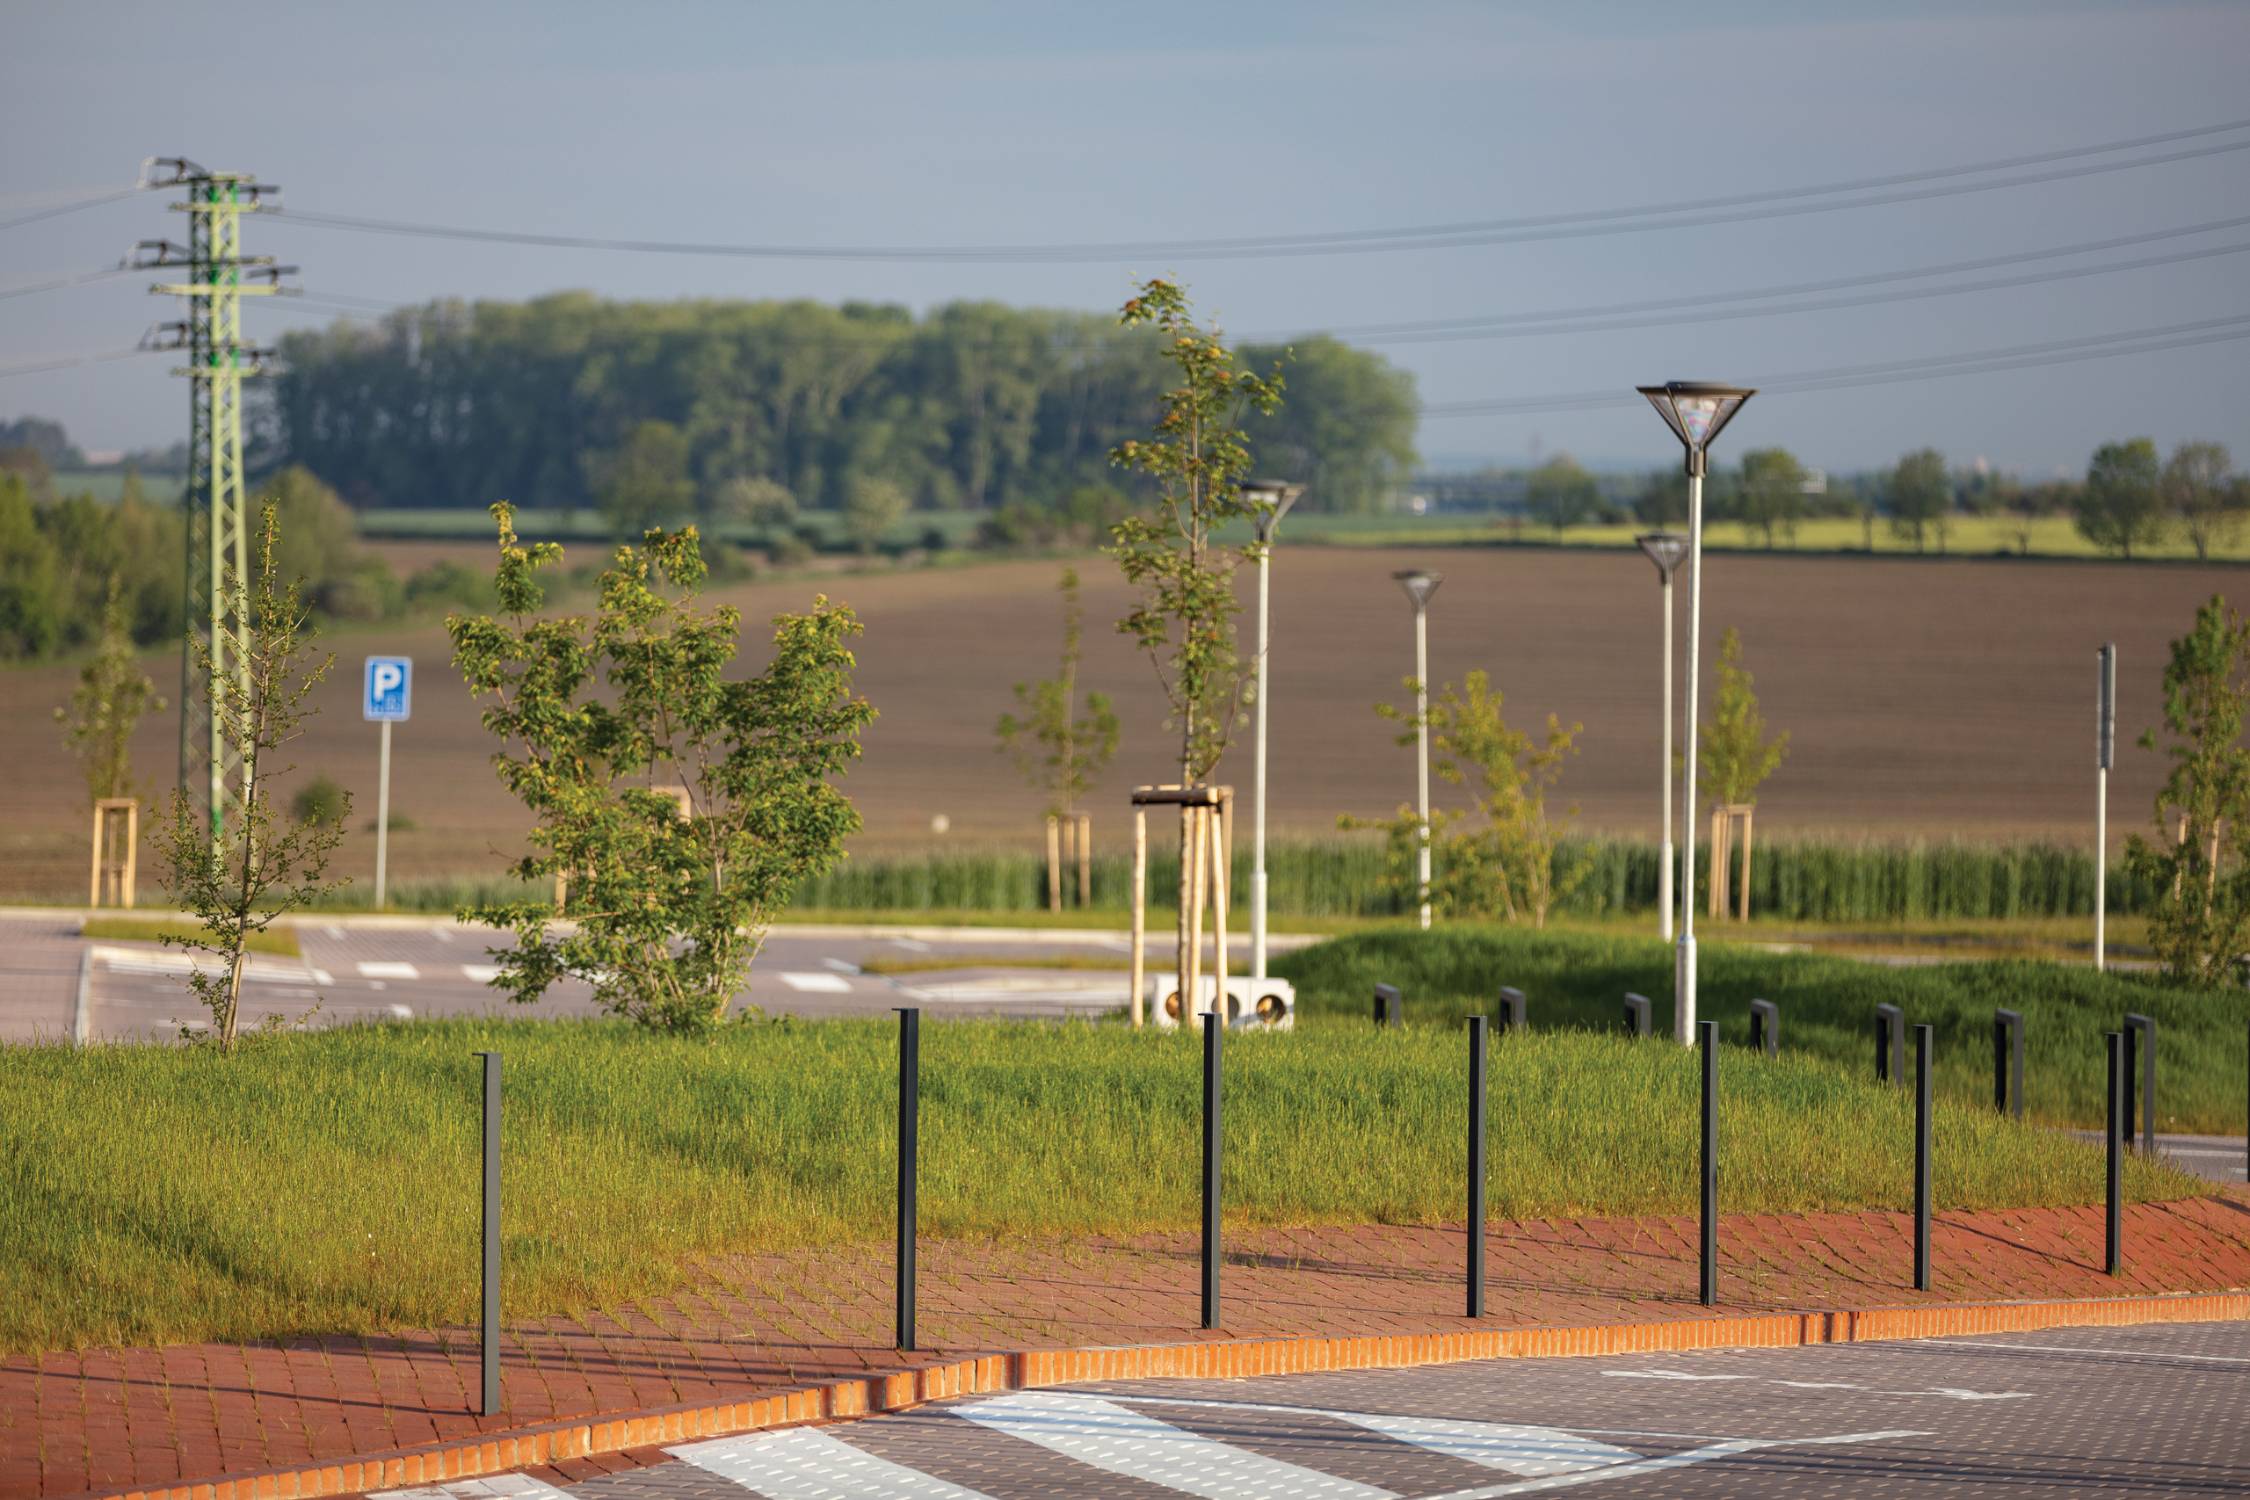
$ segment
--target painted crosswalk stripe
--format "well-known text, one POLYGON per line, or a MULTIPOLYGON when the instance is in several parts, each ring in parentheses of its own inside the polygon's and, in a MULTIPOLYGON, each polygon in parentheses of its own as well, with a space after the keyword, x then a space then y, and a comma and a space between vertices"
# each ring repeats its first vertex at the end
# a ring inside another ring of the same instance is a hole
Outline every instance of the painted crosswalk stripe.
POLYGON ((418 970, 412 963, 397 961, 360 961, 356 967, 360 976, 368 979, 395 980, 413 980, 419 978, 418 970))
POLYGON ((484 1478, 450 1481, 440 1485, 405 1488, 371 1493, 368 1500, 574 1500, 566 1492, 555 1486, 523 1474, 504 1474, 484 1478))
POLYGON ((1556 1428, 1447 1418, 1429 1418, 1284 1405, 1168 1398, 1161 1396, 1119 1395, 1111 1399, 1130 1405, 1202 1407, 1317 1417, 1352 1424, 1377 1434, 1459 1460, 1528 1477, 1564 1474, 1640 1460, 1640 1453, 1556 1428))
POLYGON ((498 977, 500 970, 496 965, 465 964, 460 967, 464 977, 479 984, 489 984, 498 977))
POLYGON ((667 1448, 667 1452, 687 1463, 774 1500, 991 1500, 983 1492, 968 1489, 864 1452, 821 1429, 801 1428, 667 1448))
POLYGON ((1392 1492, 1237 1448, 1096 1397, 1054 1392, 1019 1392, 952 1408, 953 1415, 1040 1446, 1086 1465, 1213 1500, 1246 1496, 1286 1496, 1314 1500, 1394 1500, 1392 1492))
POLYGON ((794 990, 802 992, 850 992, 851 986, 845 978, 837 974, 820 972, 785 972, 778 975, 781 981, 794 990))

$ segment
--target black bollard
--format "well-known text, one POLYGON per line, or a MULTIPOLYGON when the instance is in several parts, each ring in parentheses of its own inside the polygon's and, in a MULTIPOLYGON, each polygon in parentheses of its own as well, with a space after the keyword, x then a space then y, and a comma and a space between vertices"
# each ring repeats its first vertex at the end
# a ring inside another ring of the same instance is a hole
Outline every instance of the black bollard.
POLYGON ((1778 1056, 1780 1022, 1778 1005, 1764 999, 1753 999, 1750 1003, 1750 1042, 1753 1049, 1760 1050, 1769 1057, 1778 1056))
POLYGON ((1717 1022, 1703 1021, 1697 1023, 1701 1056, 1700 1298, 1704 1306, 1715 1305, 1717 1298, 1716 1252, 1717 1230, 1717 1135, 1716 1126, 1717 1060, 1717 1022))
POLYGON ((2125 1082, 2128 1075, 2124 1058, 2125 1034, 2110 1031, 2105 1036, 2107 1050, 2105 1265, 2105 1273, 2114 1276, 2121 1272, 2121 1165, 2125 1110, 2125 1082))
POLYGON ((1511 987, 1502 987, 1498 993, 1499 1029, 1503 1034, 1527 1028, 1527 997, 1522 990, 1511 987))
POLYGON ((1203 1029, 1204 1107, 1202 1209, 1202 1327, 1208 1330, 1220 1327, 1220 1235, 1221 1097, 1220 1076, 1223 1018, 1216 1013, 1205 1013, 1203 1029))
POLYGON ((895 1275, 897 1348, 904 1352, 915 1350, 919 1067, 918 1008, 904 1007, 900 1009, 898 1096, 897 1201, 895 1275))
POLYGON ((2023 1021, 2020 1012, 1999 1007, 1994 1013, 1993 1046, 1994 1107, 1997 1112, 2009 1114, 2020 1120, 2023 1116, 2023 1021))
POLYGON ((1651 1003, 1648 998, 1634 993, 1627 993, 1624 998, 1622 1016, 1624 1029, 1627 1035, 1639 1039, 1646 1039, 1650 1034, 1651 1020, 1651 1003))
POLYGON ((502 1058, 499 1052, 483 1052, 482 1256, 481 1261, 482 1296, 480 1351, 481 1373, 481 1416, 497 1416, 500 1406, 499 1339, 501 1308, 501 1096, 502 1058))
POLYGON ((2156 1023, 2152 1017, 2128 1013, 2124 1018, 2124 1089, 2123 1132, 2129 1142, 2134 1134, 2136 1091, 2137 1082, 2142 1152, 2153 1155, 2156 1149, 2156 1023))
POLYGON ((1914 1286, 1917 1291, 1930 1290, 1931 1076, 1934 1027, 1926 1023, 1914 1026, 1916 1081, 1914 1167, 1914 1286))
POLYGON ((1375 1024, 1380 1027, 1403 1022, 1403 1004, 1401 992, 1397 987, 1386 984, 1377 984, 1374 991, 1373 1012, 1375 1024))
POLYGON ((1486 1218, 1485 1166, 1487 1022, 1483 1016, 1471 1016, 1468 1023, 1469 1049, 1467 1276, 1466 1316, 1482 1318, 1485 1307, 1484 1241, 1486 1218))
POLYGON ((1903 1012, 1899 1006, 1880 1003, 1875 1009, 1876 1079, 1880 1082, 1887 1082, 1895 1085, 1903 1083, 1903 1012))

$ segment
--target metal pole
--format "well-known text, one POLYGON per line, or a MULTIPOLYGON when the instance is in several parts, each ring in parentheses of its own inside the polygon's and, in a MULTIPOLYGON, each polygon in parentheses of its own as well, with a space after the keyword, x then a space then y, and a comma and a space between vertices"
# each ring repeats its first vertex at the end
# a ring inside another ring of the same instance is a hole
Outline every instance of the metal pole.
POLYGON ((1703 1021, 1697 1025, 1701 1052, 1700 1255, 1700 1299, 1703 1305, 1714 1305, 1717 1300, 1716 1253, 1717 1237, 1717 1140, 1716 1121, 1717 1067, 1717 1023, 1703 1021))
POLYGON ((898 1350, 910 1352, 915 1349, 916 1265, 919 1081, 918 1008, 901 1007, 900 1014, 899 1055, 896 1252, 895 1262, 896 1328, 898 1350))
POLYGON ((1466 1236, 1467 1264, 1466 1316, 1479 1319, 1485 1313, 1485 1259, 1486 1193, 1485 1166, 1487 1019, 1481 1015, 1469 1017, 1468 1186, 1466 1236))
POLYGON ((1221 1100, 1220 1077, 1221 1049, 1224 1027, 1223 1013, 1206 1013, 1203 1029, 1204 1093, 1202 1211, 1202 1328, 1218 1329, 1220 1320, 1220 1236, 1221 1100))
POLYGON ((1916 1090, 1914 1168, 1914 1286, 1917 1291, 1930 1290, 1931 1080, 1933 1025, 1915 1024, 1916 1090))
POLYGON ((2096 811, 2094 961, 2097 973, 2106 969, 2106 880, 2107 858, 2106 825, 2107 780, 2113 757, 2115 702, 2115 671, 2116 649, 2114 643, 2106 643, 2097 650, 2097 788, 2096 811))
POLYGON ((1672 584, 1670 571, 1661 572, 1663 625, 1662 744, 1662 803, 1659 895, 1661 940, 1669 942, 1674 940, 1675 859, 1676 853, 1672 829, 1672 770, 1674 723, 1673 694, 1674 662, 1672 584))
POLYGON ((1147 867, 1147 814, 1144 806, 1134 806, 1135 823, 1131 894, 1130 1015, 1132 1025, 1137 1029, 1144 1024, 1144 1014, 1146 914, 1145 910, 1147 867))
POLYGON ((1431 855, 1429 795, 1429 753, 1426 606, 1418 600, 1415 609, 1416 658, 1416 706, 1418 730, 1418 812, 1419 820, 1417 862, 1419 901, 1419 926, 1425 930, 1431 926, 1431 855))
POLYGON ((1255 679, 1256 683, 1254 753, 1253 825, 1254 857, 1251 881, 1251 935, 1253 980, 1262 981, 1267 977, 1267 920, 1268 882, 1266 860, 1266 791, 1267 785, 1270 610, 1269 606, 1270 540, 1258 550, 1258 635, 1255 679))
POLYGON ((1685 711, 1687 742, 1683 765, 1683 799, 1680 816, 1684 854, 1675 989, 1675 1040, 1683 1046, 1691 1043, 1695 1035, 1697 962, 1694 932, 1694 880, 1700 611, 1700 574, 1704 459, 1701 450, 1695 450, 1689 476, 1690 544, 1688 595, 1689 624, 1685 668, 1685 711))
POLYGON ((481 1416, 497 1416, 500 1408, 499 1329, 501 1310, 501 1173, 500 1169, 502 1060, 500 1052, 483 1052, 483 1146, 482 1217, 481 1416))
POLYGON ((2105 1033, 2107 1054, 2105 1272, 2115 1277, 2121 1271, 2121 1168, 2124 1109, 2122 1091, 2125 1075, 2122 1032, 2105 1033))
POLYGON ((389 798, 392 721, 386 718, 380 725, 380 757, 374 901, 375 909, 381 912, 386 906, 387 872, 387 836, 389 821, 389 798))

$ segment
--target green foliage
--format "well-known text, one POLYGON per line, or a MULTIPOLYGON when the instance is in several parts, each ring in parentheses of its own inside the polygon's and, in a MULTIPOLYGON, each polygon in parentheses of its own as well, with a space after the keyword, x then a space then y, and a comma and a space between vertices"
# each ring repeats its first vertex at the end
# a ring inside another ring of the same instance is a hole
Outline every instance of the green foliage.
MULTIPOLYGON (((0 1048, 0 1113, 10 1122, 0 1199, 12 1253, 0 1258, 0 1355, 87 1347, 383 1334, 473 1322, 477 1051, 505 1054, 508 1151, 507 1316, 632 1320, 647 1303, 711 1287, 707 1258, 865 1244, 889 1232, 895 1183, 886 1142, 895 1126, 896 1024, 888 1020, 740 1024, 704 1040, 645 1034, 613 1021, 506 1020, 349 1027, 274 1038, 223 1069, 185 1049, 137 1046, 0 1048)), ((1109 1026, 1039 1022, 927 1024, 922 1031, 921 1210, 925 1236, 1116 1236, 1193 1229, 1198 1157, 1189 1144, 1201 1083, 1174 1036, 1109 1026)), ((1460 1223, 1463 1065, 1459 1031, 1414 1023, 1378 1036, 1361 1020, 1328 1020, 1347 992, 1321 985, 1321 1016, 1292 1033, 1230 1036, 1225 1057, 1228 1225, 1460 1223)), ((1684 1048, 1551 1030, 1553 999, 1538 989, 1532 1031, 1491 1049, 1488 1206, 1499 1218, 1693 1213, 1697 1060, 1684 1048)), ((1729 1052, 1721 1106, 1727 1212, 1906 1208, 1911 1189, 1912 1092, 1808 1058, 1785 1028, 1786 1055, 1771 1065, 1729 1052)), ((2100 1201, 2100 1150, 1966 1106, 1938 1114, 1933 1167, 1940 1211, 2100 1201)), ((2182 1198, 2197 1185, 2131 1153, 2123 1186, 2133 1200, 2182 1198)), ((2053 1084, 2046 1047, 2062 1039, 2033 1006, 2034 1100, 2053 1084)), ((1976 1058, 1967 1045, 1939 1049, 1941 1098, 1976 1058)), ((1408 994, 1428 1014, 1429 986, 1408 994)))
POLYGON ((2161 497, 2159 459, 2152 439, 2136 438, 2125 442, 2104 444, 2096 450, 2076 506, 2077 529, 2091 544, 2130 559, 2137 544, 2144 547, 2162 540, 2166 526, 2161 497))
POLYGON ((910 507, 909 497, 897 484, 882 478, 860 477, 853 480, 848 489, 844 512, 845 528, 855 547, 863 554, 870 554, 877 550, 892 530, 905 519, 910 507))
POLYGON ((323 773, 316 775, 296 792, 291 802, 291 816, 297 823, 321 822, 341 825, 349 815, 350 797, 343 787, 323 773))
POLYGON ((1247 345, 1240 351, 1243 364, 1254 369, 1288 363, 1289 400, 1269 413, 1253 409, 1244 415, 1244 431, 1262 470, 1307 487, 1298 504, 1319 511, 1371 514, 1386 508, 1392 495, 1411 481, 1418 461, 1415 440, 1420 404, 1413 374, 1326 335, 1316 335, 1289 347, 1247 345))
POLYGON ((1796 524, 1805 512, 1803 488, 1807 475, 1801 463, 1786 449, 1778 447, 1745 451, 1741 464, 1742 480, 1736 516, 1745 526, 1759 529, 1769 550, 1775 545, 1777 531, 1794 539, 1796 524))
POLYGON ((1789 736, 1785 731, 1768 742, 1765 720, 1753 690, 1753 677, 1742 665, 1740 632, 1731 627, 1723 635, 1717 665, 1718 684, 1711 722, 1699 735, 1699 772, 1712 803, 1719 806, 1753 804, 1758 787, 1779 767, 1787 752, 1789 736))
POLYGON ((1148 281, 1120 312, 1123 326, 1155 328, 1179 382, 1159 397, 1159 415, 1150 439, 1126 439, 1112 452, 1113 463, 1151 477, 1159 493, 1158 518, 1130 515, 1113 526, 1111 552, 1140 599, 1118 627, 1151 656, 1180 736, 1179 766, 1183 782, 1197 785, 1211 774, 1231 738, 1245 679, 1234 646, 1233 570, 1252 550, 1217 544, 1212 533, 1230 520, 1251 520, 1255 508, 1238 487, 1252 466, 1240 423, 1248 410, 1271 415, 1281 404, 1283 385, 1278 366, 1267 376, 1239 369, 1217 331, 1198 326, 1182 288, 1161 278, 1148 281))
POLYGON ((748 523, 768 533, 787 528, 797 517, 796 499, 785 486, 765 476, 749 475, 730 478, 719 487, 717 499, 719 513, 726 518, 748 523))
MULTIPOLYGON (((2171 655, 2163 676, 2165 755, 2173 764, 2154 801, 2155 841, 2136 834, 2128 843, 2127 866, 2158 893, 2150 917, 2151 942, 2174 978, 2208 984, 2227 978, 2240 955, 2250 948, 2250 754, 2241 741, 2250 716, 2250 625, 2216 595, 2198 610, 2193 630, 2171 643, 2171 655)), ((2158 749, 2157 731, 2152 728, 2139 741, 2144 749, 2158 749)))
POLYGON ((1054 678, 1014 684, 1013 692, 1022 718, 1012 712, 1001 715, 995 731, 1001 750, 1011 756, 1028 783, 1048 800, 1045 812, 1052 817, 1074 813, 1078 800, 1087 794, 1116 751, 1121 729, 1108 694, 1090 691, 1080 700, 1077 679, 1082 657, 1083 613, 1076 570, 1065 567, 1058 588, 1063 600, 1063 632, 1060 673, 1054 678))
POLYGON ((103 614, 103 628, 94 654, 82 669, 68 709, 57 707, 55 715, 73 752, 84 762, 90 801, 137 796, 132 773, 131 740, 145 713, 166 707, 134 651, 126 608, 117 580, 112 577, 103 614))
MULTIPOLYGON (((2245 1057, 2240 990, 2169 986, 2144 977, 2095 972, 2089 965, 2016 960, 1895 968, 1828 956, 1777 953, 1719 941, 1700 948, 1698 998, 1701 1018, 1719 1021, 1724 1042, 1747 1043, 1749 1000, 1768 998, 1780 1007, 1782 1059, 1810 1056, 1857 1080, 1872 1076, 1868 1028, 1877 1003, 1898 1004, 1909 1021, 1935 1027, 1935 1090, 1941 1114, 1991 1117, 1993 1011, 2010 1007, 2025 1017, 2027 1114, 2036 1121, 2098 1130, 2104 1120, 2104 1037, 2127 1011, 2149 1014, 2158 1020, 2160 1130, 2214 1132, 2239 1130, 2245 1057)), ((1423 931, 1393 930, 1339 938, 1276 958, 1273 971, 1297 985, 1304 1027, 1366 1016, 1374 982, 1401 987, 1408 1021, 1457 1044, 1463 1016, 1489 1012, 1502 984, 1526 991, 1533 1034, 1561 1028, 1614 1029, 1627 991, 1652 997, 1654 1031, 1668 1038, 1674 952, 1658 939, 1456 926, 1423 931)), ((1722 1089, 1740 1086, 1760 1069, 1728 1057, 1722 1089)), ((1691 1052, 1666 1041, 1640 1044, 1679 1057, 1691 1052)), ((1907 1178, 1902 1155, 1891 1156, 1902 1189, 1907 1178)))
POLYGON ((739 611, 698 607, 704 569, 696 530, 647 532, 641 547, 619 546, 600 580, 598 618, 547 616, 538 571, 562 561, 558 544, 521 545, 507 504, 496 505, 500 615, 449 617, 455 664, 475 698, 490 700, 481 721, 503 744, 492 760, 503 782, 533 816, 533 853, 514 868, 519 880, 567 879, 569 927, 553 904, 535 899, 475 904, 462 917, 513 930, 517 945, 494 952, 497 990, 528 1004, 566 976, 585 980, 602 1006, 653 1028, 704 1031, 723 1020, 771 921, 800 879, 833 863, 860 820, 835 782, 859 754, 858 736, 874 711, 851 692, 853 613, 820 597, 810 612, 776 617, 772 661, 748 680, 725 675, 739 651, 739 611))
POLYGON ((1942 454, 1926 447, 1901 457, 1884 487, 1894 536, 1912 540, 1918 553, 1926 549, 1926 539, 1933 533, 1941 554, 1945 549, 1954 496, 1942 454))
POLYGON ((282 582, 278 509, 271 501, 262 507, 254 582, 230 568, 221 582, 232 619, 241 622, 225 671, 216 670, 209 643, 195 641, 196 669, 215 683, 211 711, 218 736, 239 766, 241 800, 228 804, 214 829, 209 806, 174 790, 169 824, 157 835, 171 895, 201 926, 191 935, 166 940, 213 956, 216 967, 197 966, 189 975, 190 990, 211 1013, 214 1041, 229 1054, 237 1043, 240 992, 249 942, 282 915, 314 903, 343 882, 324 878, 329 857, 343 835, 342 819, 281 822, 274 817, 272 785, 292 769, 277 757, 304 732, 308 699, 333 667, 333 653, 315 657, 308 609, 296 581, 282 582))
MULTIPOLYGON (((1561 858, 1563 830, 1576 810, 1551 818, 1546 803, 1576 745, 1582 724, 1565 726, 1550 712, 1543 742, 1506 724, 1503 694, 1492 688, 1487 672, 1470 672, 1461 687, 1444 686, 1427 711, 1433 771, 1443 782, 1469 790, 1473 809, 1468 815, 1433 808, 1428 829, 1434 862, 1430 897, 1433 910, 1450 917, 1524 919, 1543 927, 1551 910, 1569 899, 1589 871, 1582 862, 1561 858)), ((1418 904, 1421 821, 1415 809, 1404 807, 1387 823, 1390 883, 1404 901, 1418 904)), ((1416 746, 1421 719, 1410 709, 1378 704, 1377 716, 1405 726, 1398 743, 1416 746)), ((1346 828, 1363 825, 1348 816, 1341 821, 1346 828)))
POLYGON ((2230 478, 2231 457, 2225 446, 2212 442, 2185 442, 2178 445, 2164 467, 2159 481, 2162 507, 2179 521, 2199 560, 2206 560, 2214 546, 2225 547, 2239 529, 2243 514, 2244 497, 2240 484, 2230 478))
POLYGON ((1559 533, 1569 527, 1580 525, 1593 518, 1600 504, 1599 491, 1593 478, 1569 454, 1558 454, 1530 474, 1527 482, 1526 509, 1533 519, 1559 533))
POLYGON ((689 473, 690 447, 687 435, 669 421, 645 420, 634 425, 623 443, 614 448, 588 454, 584 460, 589 486, 613 536, 623 537, 686 517, 695 507, 696 487, 689 473))
POLYGON ((0 474, 0 657, 35 658, 49 654, 60 644, 64 615, 54 547, 40 529, 30 487, 18 474, 0 474))

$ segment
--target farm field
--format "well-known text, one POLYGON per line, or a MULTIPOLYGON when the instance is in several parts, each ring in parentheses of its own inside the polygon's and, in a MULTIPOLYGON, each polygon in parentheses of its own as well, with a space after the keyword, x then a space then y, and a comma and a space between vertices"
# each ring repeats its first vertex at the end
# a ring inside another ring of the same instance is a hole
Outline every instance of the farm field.
MULTIPOLYGON (((1759 799, 1758 839, 1817 836, 2085 840, 2091 816, 2094 646, 2111 637, 2121 646, 2120 766, 2111 783, 2115 840, 2145 823, 2161 763, 2129 743, 2158 716, 2160 663, 2202 598, 2242 586, 2233 567, 1718 554, 1706 562, 1706 667, 1721 629, 1738 625, 1770 725, 1792 733, 1790 758, 1759 799)), ((1586 726, 1559 800, 1578 803, 1588 830, 1653 838, 1658 790, 1658 592, 1648 563, 1624 552, 1298 547, 1275 558, 1272 814, 1277 835, 1332 836, 1337 813, 1386 814, 1413 794, 1412 761, 1369 707, 1398 696, 1412 664, 1410 614, 1389 574, 1418 563, 1446 573, 1431 612, 1431 674, 1441 682, 1489 669, 1519 724, 1555 712, 1586 726)), ((881 711, 847 787, 868 821, 858 847, 874 852, 1035 841, 1037 803, 993 750, 992 723, 1010 704, 1009 683, 1051 672, 1058 634, 1054 561, 1008 562, 730 585, 715 593, 744 609, 756 661, 763 620, 824 590, 861 611, 860 687, 881 711)), ((358 805, 337 869, 362 881, 372 873, 376 735, 358 716, 359 656, 402 651, 417 659, 416 717, 394 739, 393 813, 411 823, 390 838, 393 880, 494 874, 516 853, 523 820, 493 779, 476 707, 450 678, 443 631, 436 623, 331 634, 340 661, 307 736, 292 748, 298 778, 321 772, 351 788, 358 805)), ((68 694, 73 666, 0 672, 0 899, 76 899, 85 881, 83 787, 49 714, 68 694)), ((1119 759, 1093 800, 1097 841, 1114 850, 1126 838, 1125 788, 1167 778, 1162 702, 1147 663, 1101 624, 1124 612, 1125 592, 1107 563, 1087 559, 1087 683, 1114 694, 1125 730, 1119 759)), ((144 787, 169 784, 178 724, 170 711, 146 722, 135 751, 144 787)), ((161 691, 176 699, 177 658, 149 658, 161 691)), ((1247 789, 1246 741, 1221 774, 1247 789)))

